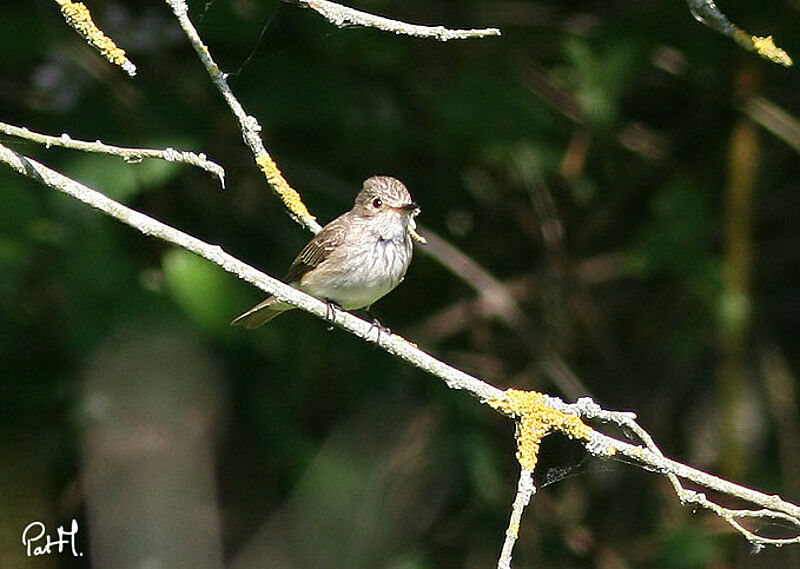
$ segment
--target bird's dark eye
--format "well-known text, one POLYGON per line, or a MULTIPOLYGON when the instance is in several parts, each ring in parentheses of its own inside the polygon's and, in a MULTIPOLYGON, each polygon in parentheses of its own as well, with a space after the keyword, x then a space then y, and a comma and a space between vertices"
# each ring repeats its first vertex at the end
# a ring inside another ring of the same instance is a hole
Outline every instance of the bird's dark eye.
POLYGON ((383 204, 382 200, 379 198, 375 198, 372 203, 372 204, 375 209, 379 209, 383 204))

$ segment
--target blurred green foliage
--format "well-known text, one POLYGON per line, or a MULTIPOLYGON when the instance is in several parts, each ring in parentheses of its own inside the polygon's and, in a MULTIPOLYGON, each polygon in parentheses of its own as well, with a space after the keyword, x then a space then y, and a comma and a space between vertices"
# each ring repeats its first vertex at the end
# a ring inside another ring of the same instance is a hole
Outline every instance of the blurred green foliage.
POLYGON ((688 526, 687 528, 675 531, 667 532, 662 536, 661 567, 673 569, 686 569, 706 567, 720 562, 723 556, 723 550, 721 546, 719 537, 700 532, 688 526))
MULTIPOLYGON (((713 470, 723 461, 717 441, 723 326, 716 316, 726 273, 725 219, 730 137, 750 95, 764 96, 796 118, 800 109, 798 74, 757 58, 694 21, 681 2, 368 1, 356 7, 409 21, 460 27, 499 26, 502 38, 441 43, 355 28, 335 29, 313 12, 276 0, 190 1, 192 17, 248 112, 260 120, 266 147, 321 222, 346 210, 364 177, 388 173, 405 181, 423 211, 420 220, 515 290, 532 329, 524 335, 473 308, 442 316, 449 307, 476 299, 471 288, 429 256, 418 254, 404 283, 374 308, 383 322, 441 357, 496 384, 560 392, 541 355, 556 353, 604 407, 634 410, 668 455, 713 470)), ((206 262, 146 237, 0 166, 0 417, 0 513, 0 536, 9 567, 27 566, 17 546, 20 520, 82 517, 80 421, 87 365, 121 329, 199 338, 221 385, 214 458, 226 559, 233 559, 269 518, 297 531, 285 541, 299 566, 474 567, 496 564, 516 480, 512 424, 425 375, 297 310, 254 332, 228 328, 229 321, 264 296, 206 262)), ((280 277, 309 235, 291 221, 266 188, 234 121, 163 3, 134 0, 88 1, 100 25, 125 49, 140 71, 132 80, 105 62, 64 24, 53 1, 7 5, 0 16, 0 120, 40 131, 127 146, 160 145, 203 152, 226 168, 227 190, 199 169, 149 160, 138 165, 4 138, 1 142, 280 277)), ((682 511, 662 481, 625 466, 589 462, 577 445, 547 439, 541 470, 575 467, 568 478, 541 488, 525 517, 517 554, 518 567, 800 567, 796 549, 749 557, 743 538, 720 539, 711 516, 682 511)), ((740 481, 798 502, 797 382, 800 312, 797 184, 800 161, 791 148, 763 127, 755 192, 749 327, 737 365, 746 386, 740 481), (765 365, 768 352, 787 374, 765 365)), ((796 59, 800 54, 798 2, 761 3, 734 1, 723 6, 730 18, 752 33, 770 35, 796 59)), ((60 559, 50 566, 88 567, 88 560, 60 559)))

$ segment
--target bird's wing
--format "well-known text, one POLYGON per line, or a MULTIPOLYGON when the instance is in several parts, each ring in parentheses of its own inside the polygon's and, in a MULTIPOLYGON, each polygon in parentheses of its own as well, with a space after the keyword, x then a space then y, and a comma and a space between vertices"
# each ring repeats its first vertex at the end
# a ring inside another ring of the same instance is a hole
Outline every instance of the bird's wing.
POLYGON ((303 248, 287 271, 286 280, 291 283, 300 281, 305 274, 318 266, 328 258, 333 250, 337 248, 343 241, 347 225, 345 214, 336 219, 327 225, 303 248))

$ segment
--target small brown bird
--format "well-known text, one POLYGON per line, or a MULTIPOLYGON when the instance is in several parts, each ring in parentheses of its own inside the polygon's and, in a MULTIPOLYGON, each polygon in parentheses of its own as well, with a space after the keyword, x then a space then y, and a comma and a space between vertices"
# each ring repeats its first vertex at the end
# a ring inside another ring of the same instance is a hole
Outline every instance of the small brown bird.
MULTIPOLYGON (((353 208, 332 221, 316 234, 300 253, 289 268, 286 279, 289 284, 324 301, 333 303, 347 310, 369 307, 396 287, 403 279, 411 260, 413 251, 412 238, 424 244, 424 239, 417 234, 414 218, 420 211, 403 183, 393 177, 375 176, 366 180, 355 200, 353 208)), ((282 313, 295 307, 272 296, 232 321, 232 325, 257 328, 282 313)))

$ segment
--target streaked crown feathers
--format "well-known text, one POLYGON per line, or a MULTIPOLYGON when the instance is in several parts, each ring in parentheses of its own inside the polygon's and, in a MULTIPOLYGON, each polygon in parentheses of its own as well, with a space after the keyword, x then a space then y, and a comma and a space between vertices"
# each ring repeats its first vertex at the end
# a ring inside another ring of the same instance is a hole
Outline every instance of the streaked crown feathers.
POLYGON ((404 184, 395 178, 387 176, 373 176, 364 181, 362 190, 357 194, 354 206, 367 206, 374 202, 375 199, 380 199, 387 205, 391 207, 398 207, 405 206, 413 202, 408 190, 404 184))

